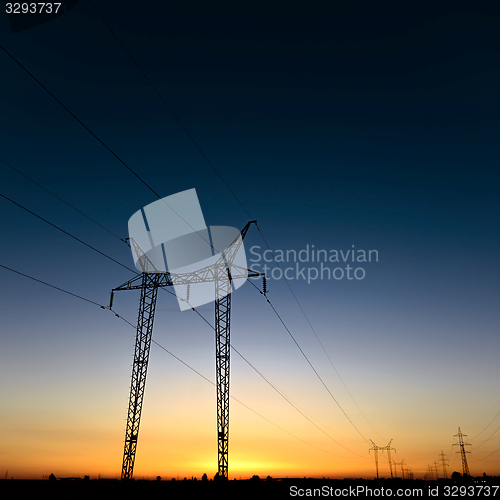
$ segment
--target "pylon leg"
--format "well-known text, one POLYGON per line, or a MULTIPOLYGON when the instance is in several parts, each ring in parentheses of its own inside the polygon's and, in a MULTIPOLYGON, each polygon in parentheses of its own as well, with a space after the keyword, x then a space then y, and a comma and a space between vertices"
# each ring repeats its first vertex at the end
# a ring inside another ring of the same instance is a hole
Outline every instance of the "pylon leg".
POLYGON ((218 298, 215 303, 215 330, 216 352, 216 372, 217 406, 218 460, 218 474, 220 478, 228 478, 228 453, 229 431, 229 395, 230 373, 230 313, 231 297, 230 290, 231 284, 230 279, 225 280, 223 279, 216 282, 216 293, 218 298))
POLYGON ((146 379, 153 328, 156 301, 158 288, 161 278, 161 274, 153 274, 143 273, 136 336, 129 402, 121 478, 125 480, 132 479, 139 429, 146 379))
POLYGON ((388 453, 388 457, 390 472, 391 478, 393 478, 393 474, 391 458, 390 453, 390 445, 388 449, 387 448, 388 453))

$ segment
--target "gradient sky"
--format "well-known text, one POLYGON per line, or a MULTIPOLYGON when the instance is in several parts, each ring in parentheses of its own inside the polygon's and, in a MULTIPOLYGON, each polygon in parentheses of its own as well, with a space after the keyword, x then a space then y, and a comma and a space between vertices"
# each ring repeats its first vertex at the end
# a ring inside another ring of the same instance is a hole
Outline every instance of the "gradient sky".
MULTIPOLYGON (((290 280, 292 288, 338 373, 335 371, 284 280, 269 280, 269 298, 359 433, 337 406, 261 295, 248 283, 233 295, 232 345, 306 414, 310 421, 284 400, 237 355, 232 355, 231 394, 258 414, 232 400, 231 405, 229 477, 260 475, 286 476, 373 477, 376 469, 366 438, 381 446, 393 439, 396 461, 403 460, 421 478, 443 449, 453 470, 461 470, 453 438, 460 426, 472 444, 469 465, 472 474, 499 474, 500 235, 499 112, 500 12, 434 5, 432 11, 367 2, 294 7, 285 2, 228 9, 201 2, 141 2, 141 10, 112 0, 99 3, 99 10, 259 227, 273 249, 377 249, 379 262, 363 263, 366 274, 363 280, 290 280)), ((119 477, 135 331, 111 313, 1 268, 1 426, 0 473, 20 478, 56 474, 119 477)), ((241 227, 250 219, 118 44, 89 3, 82 0, 72 11, 51 22, 12 34, 5 14, 0 15, 1 44, 162 197, 196 187, 207 224, 241 227)), ((129 217, 156 197, 1 50, 1 158, 124 239, 129 217)), ((153 343, 135 469, 135 477, 213 476, 217 469, 215 387, 153 343)), ((130 279, 133 274, 1 198, 2 264, 105 305, 111 289, 130 279)), ((1 193, 132 268, 131 252, 122 242, 0 162, 1 193)), ((192 311, 180 312, 174 297, 160 292, 153 339, 211 380, 215 380, 214 331, 192 311)), ((115 310, 130 322, 137 320, 138 293, 122 292, 115 296, 115 310)), ((248 259, 267 247, 254 226, 245 239, 248 259)), ((198 309, 213 324, 212 304, 198 309)), ((381 475, 389 475, 386 459, 381 459, 381 475)))

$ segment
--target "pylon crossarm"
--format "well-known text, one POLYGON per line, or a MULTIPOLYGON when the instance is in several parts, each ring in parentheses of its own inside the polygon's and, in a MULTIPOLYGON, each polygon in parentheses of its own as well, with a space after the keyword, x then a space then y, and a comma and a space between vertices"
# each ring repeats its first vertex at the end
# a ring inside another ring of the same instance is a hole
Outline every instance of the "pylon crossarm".
MULTIPOLYGON (((143 281, 143 275, 150 276, 150 277, 157 276, 157 273, 140 273, 133 278, 127 281, 121 285, 113 289, 112 291, 130 290, 141 289, 145 286, 147 288, 152 288, 150 280, 143 281)), ((156 288, 159 285, 155 284, 156 288)))
POLYGON ((232 272, 231 279, 239 278, 254 277, 262 276, 266 275, 263 273, 234 264, 233 264, 231 268, 232 272), (242 275, 234 274, 234 272, 235 268, 238 271, 242 271, 242 275))
MULTIPOLYGON (((198 271, 191 273, 176 274, 172 273, 142 273, 113 289, 113 291, 134 290, 142 289, 143 285, 142 278, 142 274, 147 274, 151 276, 158 276, 157 280, 150 280, 144 285, 148 288, 163 288, 175 285, 183 285, 218 281, 228 268, 227 265, 216 266, 214 265, 203 268, 198 271)), ((232 265, 235 270, 243 270, 246 272, 239 274, 237 273, 231 274, 231 279, 245 279, 248 277, 253 277, 262 276, 263 274, 240 266, 232 265)))
MULTIPOLYGON (((192 272, 186 273, 153 272, 147 274, 162 275, 159 286, 163 287, 175 285, 183 285, 207 282, 213 282, 221 279, 221 272, 225 273, 227 268, 232 269, 233 267, 243 272, 239 275, 235 272, 230 279, 247 278, 247 276, 255 277, 263 274, 255 271, 249 270, 241 266, 233 264, 234 259, 239 250, 250 225, 257 221, 249 221, 241 232, 223 253, 219 259, 214 263, 192 272)), ((142 273, 113 289, 115 291, 141 289, 143 285, 142 282, 142 273)), ((151 287, 152 283, 146 284, 146 286, 151 287)), ((132 241, 133 245, 136 242, 132 241)))
POLYGON ((141 268, 142 272, 158 272, 157 268, 155 267, 153 262, 149 258, 138 244, 133 237, 127 238, 131 243, 134 251, 138 259, 137 261, 141 268))
POLYGON ((241 233, 241 239, 243 240, 245 237, 248 231, 251 224, 255 224, 257 227, 257 221, 255 220, 251 220, 253 221, 249 221, 242 230, 241 233))
MULTIPOLYGON (((158 281, 150 281, 145 284, 146 288, 162 288, 177 285, 183 285, 206 282, 214 282, 218 274, 218 269, 213 266, 208 266, 195 272, 179 274, 169 273, 143 273, 152 276, 158 276, 158 281)), ((132 290, 142 289, 143 285, 141 277, 143 275, 141 274, 113 289, 113 291, 132 290)))
POLYGON ((238 235, 228 247, 223 252, 219 261, 224 262, 229 266, 232 266, 234 260, 241 246, 251 224, 258 224, 254 219, 253 221, 249 221, 238 235))

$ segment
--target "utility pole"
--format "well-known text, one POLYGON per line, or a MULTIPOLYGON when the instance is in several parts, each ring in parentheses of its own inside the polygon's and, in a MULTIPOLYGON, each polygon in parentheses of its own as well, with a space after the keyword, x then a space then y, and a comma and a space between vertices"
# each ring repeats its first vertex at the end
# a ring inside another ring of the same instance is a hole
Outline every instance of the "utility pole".
POLYGON ((192 272, 178 274, 157 271, 153 264, 134 241, 130 239, 139 259, 143 272, 134 278, 111 290, 110 309, 112 308, 114 292, 122 290, 141 290, 130 392, 121 478, 125 480, 132 479, 136 452, 152 335, 155 310, 158 289, 176 285, 186 285, 188 295, 190 284, 215 283, 215 327, 217 406, 218 466, 218 477, 228 478, 229 401, 230 347, 230 327, 231 283, 233 279, 261 276, 263 274, 232 265, 251 224, 257 221, 250 221, 214 264, 192 272))
POLYGON ((443 473, 443 477, 444 479, 448 479, 448 475, 447 470, 446 468, 449 463, 449 461, 446 456, 443 452, 443 450, 441 450, 441 454, 439 455, 443 473))
POLYGON ((458 434, 453 436, 458 438, 458 443, 454 443, 453 446, 459 446, 460 450, 456 452, 461 454, 462 461, 463 475, 465 477, 470 475, 467 460, 466 454, 471 452, 465 449, 465 446, 471 446, 470 443, 465 443, 463 438, 468 436, 463 434, 462 433, 460 427, 458 427, 458 434))
POLYGON ((382 451, 387 450, 388 454, 388 458, 391 478, 393 478, 392 464, 390 455, 390 451, 392 450, 396 451, 395 449, 390 447, 392 440, 392 438, 386 446, 381 447, 377 446, 370 438, 370 442, 371 442, 373 446, 369 451, 374 450, 376 469, 377 479, 379 478, 378 461, 378 451, 382 451))

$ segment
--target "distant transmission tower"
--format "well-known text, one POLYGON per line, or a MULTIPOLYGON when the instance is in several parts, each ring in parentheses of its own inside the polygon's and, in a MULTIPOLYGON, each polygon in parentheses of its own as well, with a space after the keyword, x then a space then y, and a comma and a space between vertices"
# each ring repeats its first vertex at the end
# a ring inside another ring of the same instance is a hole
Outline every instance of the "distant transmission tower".
POLYGON ((391 450, 397 451, 395 449, 390 447, 392 440, 392 438, 389 442, 388 445, 381 447, 377 446, 370 438, 370 442, 371 442, 373 446, 369 451, 373 450, 374 452, 376 468, 376 473, 377 479, 379 478, 378 455, 378 451, 382 451, 387 450, 388 454, 388 459, 390 471, 391 478, 393 478, 392 463, 390 453, 391 450))
POLYGON ((435 479, 438 480, 439 478, 439 464, 435 460, 434 463, 432 469, 435 474, 435 479))
POLYGON ((458 434, 453 436, 458 438, 458 443, 454 443, 453 446, 459 446, 460 450, 455 453, 461 453, 463 473, 463 476, 470 476, 468 465, 466 454, 471 452, 465 450, 465 446, 470 446, 470 443, 465 443, 463 438, 468 436, 462 434, 460 427, 458 427, 458 434))
POLYGON ((397 478, 397 470, 396 466, 399 465, 401 469, 401 475, 402 479, 405 479, 403 466, 404 460, 403 458, 400 463, 393 460, 394 470, 395 477, 397 478))
POLYGON ((394 477, 397 478, 398 478, 397 474, 397 470, 396 465, 398 465, 398 463, 393 460, 392 460, 394 467, 394 477))
POLYGON ((431 480, 435 479, 434 474, 434 472, 432 467, 429 463, 428 465, 427 474, 427 480, 431 480))
POLYGON ((444 479, 448 479, 447 466, 449 463, 449 461, 446 456, 443 452, 443 450, 441 450, 441 454, 439 455, 443 473, 443 477, 444 479))
POLYGON ((134 240, 130 238, 139 260, 143 272, 112 291, 110 303, 112 309, 113 293, 120 290, 141 290, 132 374, 121 477, 124 480, 132 479, 138 438, 152 335, 158 289, 178 285, 186 285, 188 298, 191 284, 208 283, 215 283, 215 326, 216 350, 217 423, 218 449, 218 476, 227 479, 228 475, 229 409, 230 341, 230 312, 232 279, 262 276, 262 273, 241 268, 233 263, 251 224, 257 221, 250 221, 214 264, 192 272, 177 274, 157 271, 150 259, 143 252, 134 240))

